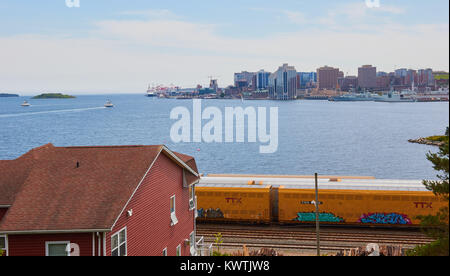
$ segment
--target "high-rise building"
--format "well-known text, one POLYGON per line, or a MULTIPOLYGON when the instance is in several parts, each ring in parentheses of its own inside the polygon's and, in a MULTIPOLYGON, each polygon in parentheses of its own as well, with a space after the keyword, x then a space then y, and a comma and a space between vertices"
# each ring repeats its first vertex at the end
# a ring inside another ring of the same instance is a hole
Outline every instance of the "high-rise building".
POLYGON ((433 70, 431 69, 421 69, 419 70, 418 71, 418 85, 421 85, 430 86, 434 85, 434 81, 433 70))
POLYGON ((399 69, 395 70, 395 76, 398 77, 406 77, 408 69, 404 68, 399 69))
POLYGON ((405 85, 406 85, 410 86, 414 84, 417 85, 418 81, 417 75, 417 71, 415 70, 409 69, 407 72, 406 78, 405 81, 405 85))
POLYGON ((283 64, 278 70, 269 76, 269 98, 276 100, 293 100, 296 98, 297 86, 297 73, 295 67, 291 66, 287 64, 283 64))
POLYGON ((326 66, 318 69, 317 70, 317 74, 318 88, 321 89, 336 89, 338 85, 339 70, 340 69, 326 66))
POLYGON ((404 85, 406 84, 406 80, 408 69, 404 68, 399 69, 395 70, 395 76, 396 80, 395 84, 398 85, 404 85))
POLYGON ((267 88, 269 84, 269 77, 271 73, 263 70, 260 70, 260 71, 256 73, 256 87, 258 90, 262 90, 267 89, 267 88))
POLYGON ((358 84, 360 88, 365 89, 369 89, 376 88, 377 86, 377 68, 372 66, 373 65, 365 65, 359 68, 358 69, 358 84))
POLYGON ((216 79, 211 79, 210 84, 210 88, 214 90, 215 91, 217 91, 218 87, 218 80, 216 79))
POLYGON ((317 82, 317 73, 315 72, 298 72, 298 79, 299 81, 298 86, 303 89, 309 87, 313 84, 317 82))

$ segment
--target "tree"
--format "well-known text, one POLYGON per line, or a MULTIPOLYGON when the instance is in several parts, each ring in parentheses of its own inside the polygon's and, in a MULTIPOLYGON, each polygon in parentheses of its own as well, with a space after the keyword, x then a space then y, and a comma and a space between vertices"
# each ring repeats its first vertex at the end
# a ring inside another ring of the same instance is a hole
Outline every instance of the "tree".
MULTIPOLYGON (((416 247, 410 254, 413 255, 449 256, 449 207, 447 206, 440 209, 438 213, 434 216, 430 215, 420 217, 423 232, 430 237, 436 239, 436 241, 428 245, 416 247)), ((435 170, 439 172, 437 176, 438 180, 434 181, 430 180, 424 180, 423 183, 427 189, 433 192, 437 196, 443 199, 447 202, 449 201, 449 129, 447 126, 446 134, 447 138, 444 145, 440 147, 439 153, 427 153, 427 159, 432 163, 435 170)))

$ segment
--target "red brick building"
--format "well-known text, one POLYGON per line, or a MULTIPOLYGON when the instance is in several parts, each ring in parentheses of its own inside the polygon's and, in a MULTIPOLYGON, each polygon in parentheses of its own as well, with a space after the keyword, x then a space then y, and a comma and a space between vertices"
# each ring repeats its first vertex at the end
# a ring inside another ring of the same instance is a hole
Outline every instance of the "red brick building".
POLYGON ((188 255, 195 254, 195 212, 194 185, 198 182, 199 176, 194 158, 171 151, 165 146, 72 147, 57 147, 50 144, 34 149, 17 159, 0 161, 0 248, 9 256, 31 256, 62 255, 101 256, 121 255, 136 256, 188 255), (68 247, 72 247, 72 254, 67 251, 68 247))

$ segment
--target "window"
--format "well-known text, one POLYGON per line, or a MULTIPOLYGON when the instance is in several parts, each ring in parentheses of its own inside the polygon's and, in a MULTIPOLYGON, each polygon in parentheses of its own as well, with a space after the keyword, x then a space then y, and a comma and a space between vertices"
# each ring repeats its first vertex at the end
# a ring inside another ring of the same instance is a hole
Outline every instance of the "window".
POLYGON ((127 256, 127 248, 126 243, 127 239, 126 234, 126 228, 124 228, 117 233, 112 236, 111 239, 111 255, 114 256, 127 256))
POLYGON ((7 239, 5 235, 1 235, 3 236, 0 236, 0 251, 3 251, 3 255, 6 255, 7 253, 7 239))
POLYGON ((178 245, 176 249, 176 256, 181 256, 181 245, 178 245))
POLYGON ((170 214, 171 220, 171 225, 173 226, 177 224, 178 222, 176 215, 176 207, 175 209, 176 204, 175 195, 171 197, 170 202, 170 208, 171 216, 170 214))
POLYGON ((161 255, 166 256, 167 256, 167 248, 164 248, 163 250, 163 254, 161 255))
POLYGON ((70 243, 70 241, 59 241, 55 242, 46 242, 46 256, 70 256, 70 252, 67 249, 70 243))
POLYGON ((189 186, 189 206, 190 210, 193 210, 195 207, 195 190, 194 185, 190 185, 192 186, 189 186))

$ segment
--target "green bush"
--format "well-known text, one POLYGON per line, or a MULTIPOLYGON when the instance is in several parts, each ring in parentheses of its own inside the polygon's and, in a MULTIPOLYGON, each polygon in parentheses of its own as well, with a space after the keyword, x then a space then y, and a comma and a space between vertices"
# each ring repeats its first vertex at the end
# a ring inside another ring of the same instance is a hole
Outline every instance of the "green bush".
POLYGON ((440 239, 427 245, 419 246, 411 250, 407 251, 407 256, 448 256, 449 248, 449 239, 447 238, 445 239, 440 239))
MULTIPOLYGON (((436 215, 420 216, 422 231, 428 236, 436 240, 436 241, 426 245, 416 247, 408 253, 411 256, 449 256, 449 206, 441 208, 436 215)), ((423 183, 428 190, 433 192, 436 196, 441 198, 448 203, 449 199, 449 131, 448 126, 445 133, 444 145, 440 147, 439 153, 428 152, 427 159, 432 163, 435 170, 439 172, 437 176, 438 180, 424 180, 423 183)))

